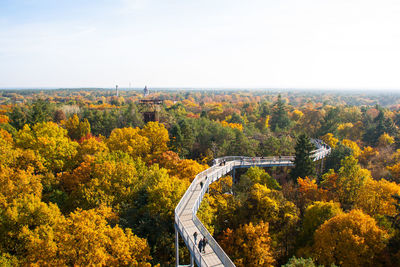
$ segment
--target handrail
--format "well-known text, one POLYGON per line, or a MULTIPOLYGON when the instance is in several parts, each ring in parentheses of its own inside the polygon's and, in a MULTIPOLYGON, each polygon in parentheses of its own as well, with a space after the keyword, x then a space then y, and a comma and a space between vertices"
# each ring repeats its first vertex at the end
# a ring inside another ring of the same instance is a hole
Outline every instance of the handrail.
POLYGON ((194 223, 199 230, 203 233, 206 233, 203 235, 207 238, 209 246, 212 247, 214 251, 217 255, 221 255, 220 259, 224 266, 232 267, 236 266, 235 265, 232 261, 226 254, 220 246, 201 222, 195 214, 193 218, 194 223))
POLYGON ((193 242, 190 238, 189 234, 187 232, 178 216, 175 216, 175 220, 177 220, 177 228, 181 231, 181 235, 185 242, 188 247, 189 250, 194 257, 194 259, 198 265, 199 266, 204 266, 208 267, 207 263, 202 259, 202 257, 201 253, 198 248, 193 242))
MULTIPOLYGON (((210 246, 221 261, 224 266, 235 266, 231 260, 222 249, 196 215, 202 200, 209 187, 209 185, 233 170, 234 167, 240 166, 244 167, 260 165, 269 166, 293 166, 295 157, 293 156, 284 156, 254 157, 232 156, 225 156, 214 160, 211 167, 197 174, 195 178, 190 185, 179 202, 175 209, 175 224, 198 266, 207 266, 207 264, 204 260, 202 255, 194 243, 191 239, 179 217, 183 208, 192 194, 196 186, 202 181, 203 185, 197 198, 191 209, 192 211, 192 220, 195 225, 202 235, 206 237, 210 246)), ((312 151, 312 157, 314 161, 321 159, 328 155, 332 149, 320 140, 314 139, 312 141, 317 147, 317 149, 312 151)))

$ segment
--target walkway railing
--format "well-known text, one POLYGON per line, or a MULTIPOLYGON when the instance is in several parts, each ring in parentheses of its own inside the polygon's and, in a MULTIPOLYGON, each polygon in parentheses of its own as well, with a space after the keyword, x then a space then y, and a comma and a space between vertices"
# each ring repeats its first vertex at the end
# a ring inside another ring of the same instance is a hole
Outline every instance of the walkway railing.
MULTIPOLYGON (((294 166, 294 156, 251 157, 233 156, 226 156, 214 160, 213 166, 197 175, 179 202, 175 210, 175 226, 177 231, 176 236, 178 231, 187 246, 192 257, 192 265, 194 260, 198 266, 208 266, 204 258, 204 254, 201 253, 194 242, 192 241, 191 236, 185 228, 180 216, 184 210, 192 199, 197 186, 202 183, 200 193, 195 197, 195 201, 191 209, 191 219, 193 223, 202 236, 206 237, 209 245, 215 254, 217 255, 223 266, 235 266, 231 260, 200 221, 196 215, 202 200, 209 187, 209 185, 233 170, 236 167, 242 167, 261 166, 265 167, 278 166, 294 166)), ((311 141, 316 145, 317 149, 311 152, 314 161, 322 159, 331 152, 331 148, 320 140, 315 139, 311 141)), ((179 263, 178 247, 177 248, 177 266, 179 263)), ((176 247, 178 244, 176 239, 176 247)))

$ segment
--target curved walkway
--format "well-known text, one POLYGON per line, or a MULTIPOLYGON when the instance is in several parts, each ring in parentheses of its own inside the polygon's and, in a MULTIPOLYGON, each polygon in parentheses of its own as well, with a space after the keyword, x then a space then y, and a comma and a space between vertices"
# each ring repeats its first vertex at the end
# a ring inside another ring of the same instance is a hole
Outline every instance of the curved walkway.
MULTIPOLYGON (((234 264, 215 240, 197 217, 196 214, 199 208, 204 195, 207 191, 210 184, 237 168, 247 168, 255 166, 263 167, 286 166, 294 166, 294 157, 261 157, 254 158, 233 156, 235 157, 225 157, 216 159, 213 166, 197 175, 181 199, 175 210, 175 236, 176 258, 176 266, 179 266, 179 250, 178 237, 181 236, 185 243, 191 255, 191 261, 190 266, 194 266, 194 262, 199 266, 215 267, 218 266, 235 266, 234 264), (205 253, 201 253, 197 247, 198 241, 203 236, 207 237, 208 243, 205 253), (193 236, 194 232, 198 232, 197 242, 196 244, 193 236), (220 163, 225 161, 225 165, 220 163)), ((320 140, 313 140, 314 145, 318 148, 312 152, 314 161, 322 159, 330 153, 331 149, 320 140)))

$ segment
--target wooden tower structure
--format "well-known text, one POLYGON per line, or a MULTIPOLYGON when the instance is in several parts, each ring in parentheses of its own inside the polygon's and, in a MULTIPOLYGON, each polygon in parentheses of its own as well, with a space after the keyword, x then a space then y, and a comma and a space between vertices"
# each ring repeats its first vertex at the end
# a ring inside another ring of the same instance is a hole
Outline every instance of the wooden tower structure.
POLYGON ((164 100, 156 99, 151 99, 146 97, 148 97, 150 93, 146 86, 144 89, 144 98, 139 100, 138 108, 140 113, 142 113, 144 122, 146 123, 150 121, 159 121, 159 116, 160 106, 162 105, 163 101, 164 100))

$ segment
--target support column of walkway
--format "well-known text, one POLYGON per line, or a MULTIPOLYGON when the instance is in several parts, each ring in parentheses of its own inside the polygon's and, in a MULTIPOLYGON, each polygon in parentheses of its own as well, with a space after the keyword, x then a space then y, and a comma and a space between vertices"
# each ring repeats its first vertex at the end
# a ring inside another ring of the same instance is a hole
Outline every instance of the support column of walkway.
POLYGON ((178 230, 175 224, 175 241, 176 257, 176 267, 179 267, 179 235, 178 230))

